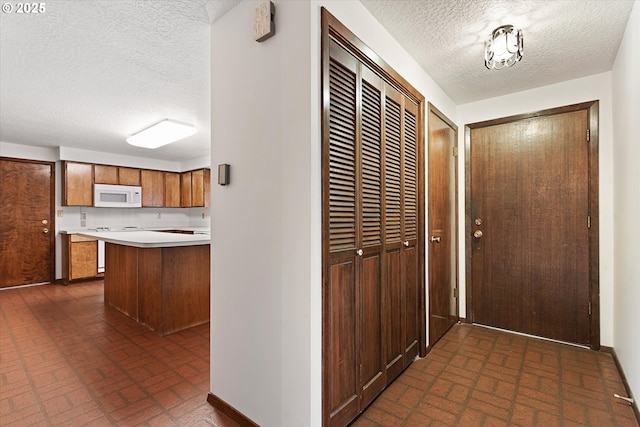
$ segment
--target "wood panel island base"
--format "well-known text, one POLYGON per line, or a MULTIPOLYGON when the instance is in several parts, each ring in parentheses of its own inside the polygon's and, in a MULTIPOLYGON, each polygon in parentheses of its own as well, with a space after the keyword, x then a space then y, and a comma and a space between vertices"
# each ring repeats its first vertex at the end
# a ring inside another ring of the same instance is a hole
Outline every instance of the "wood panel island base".
POLYGON ((210 263, 210 245, 151 248, 141 248, 110 243, 106 243, 104 289, 105 303, 112 305, 120 311, 162 335, 168 334, 205 323, 209 321, 210 263))

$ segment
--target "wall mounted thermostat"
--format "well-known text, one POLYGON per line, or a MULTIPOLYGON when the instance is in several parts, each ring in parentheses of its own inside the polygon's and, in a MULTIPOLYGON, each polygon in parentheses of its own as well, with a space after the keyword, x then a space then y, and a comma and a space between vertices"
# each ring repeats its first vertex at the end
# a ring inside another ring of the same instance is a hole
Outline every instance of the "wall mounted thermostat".
POLYGON ((256 7, 253 22, 254 39, 259 42, 266 40, 275 34, 275 23, 274 19, 275 13, 275 6, 273 2, 269 1, 263 1, 256 7))
POLYGON ((222 186, 228 185, 229 184, 230 174, 230 165, 228 164, 219 164, 218 167, 218 184, 222 186))

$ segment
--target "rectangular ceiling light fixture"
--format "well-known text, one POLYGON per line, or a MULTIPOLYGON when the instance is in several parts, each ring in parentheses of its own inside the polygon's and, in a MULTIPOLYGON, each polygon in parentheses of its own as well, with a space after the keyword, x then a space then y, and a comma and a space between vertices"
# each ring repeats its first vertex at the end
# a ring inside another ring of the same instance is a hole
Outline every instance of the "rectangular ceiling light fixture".
POLYGON ((126 140, 129 144, 140 147, 154 149, 168 144, 195 134, 197 130, 194 126, 168 119, 165 119, 154 125, 135 134, 130 136, 126 140))

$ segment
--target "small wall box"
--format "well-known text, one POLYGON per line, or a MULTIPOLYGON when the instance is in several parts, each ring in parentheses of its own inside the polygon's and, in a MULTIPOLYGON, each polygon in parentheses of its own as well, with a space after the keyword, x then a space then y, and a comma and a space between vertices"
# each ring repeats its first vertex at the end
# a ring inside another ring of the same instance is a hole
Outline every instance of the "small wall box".
POLYGON ((274 20, 275 14, 275 6, 273 2, 269 1, 262 1, 256 8, 253 22, 254 38, 258 43, 266 40, 275 34, 275 24, 274 20))
POLYGON ((230 172, 230 165, 228 164, 219 164, 218 167, 218 184, 222 186, 228 185, 229 184, 230 172))

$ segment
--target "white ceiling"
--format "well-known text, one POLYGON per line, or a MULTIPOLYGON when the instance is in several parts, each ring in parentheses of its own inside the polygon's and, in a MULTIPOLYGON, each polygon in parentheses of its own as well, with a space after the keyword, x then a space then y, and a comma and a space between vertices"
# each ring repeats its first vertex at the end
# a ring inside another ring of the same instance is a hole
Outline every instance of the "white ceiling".
POLYGON ((462 104, 608 71, 611 69, 633 5, 633 0, 588 1, 584 0, 421 0, 360 0, 374 16, 457 104, 462 104), (507 23, 523 30, 524 40, 524 52, 522 61, 511 68, 499 70, 488 70, 484 65, 484 40, 496 28, 507 23))
MULTIPOLYGON (((210 151, 210 24, 240 0, 46 0, 46 13, 40 15, 0 14, 0 141, 27 145, 62 146, 165 160, 180 161, 206 156, 210 151), (193 124, 199 129, 196 135, 170 145, 153 150, 132 147, 125 142, 125 137, 165 118, 169 118, 193 124)), ((452 0, 404 1, 361 0, 365 6, 434 79, 456 103, 461 104, 610 70, 634 2, 630 0, 580 1, 559 0, 452 0), (524 59, 511 69, 489 71, 483 65, 483 42, 493 28, 509 23, 524 30, 524 59)))

